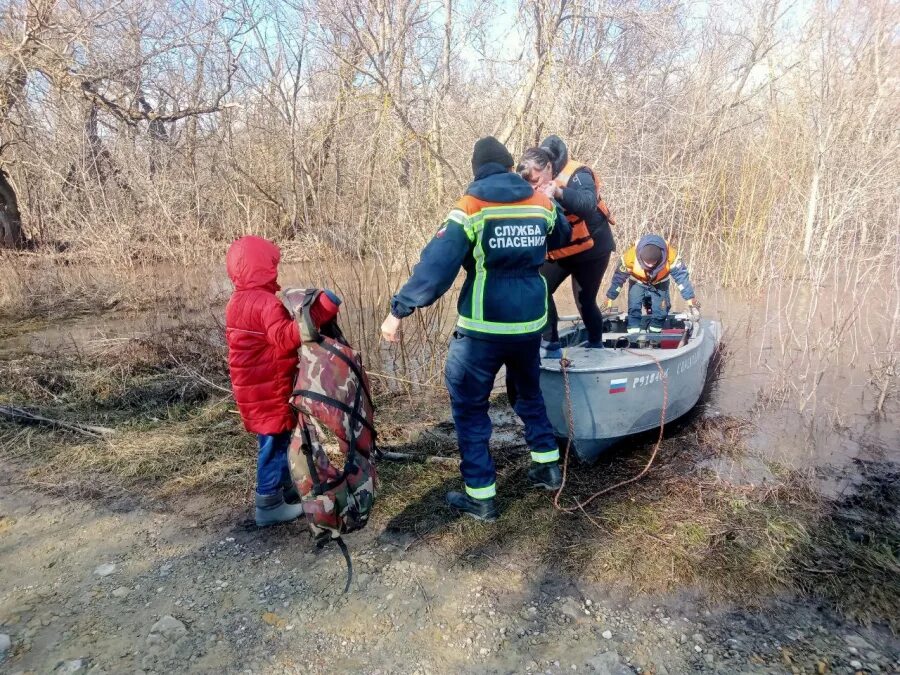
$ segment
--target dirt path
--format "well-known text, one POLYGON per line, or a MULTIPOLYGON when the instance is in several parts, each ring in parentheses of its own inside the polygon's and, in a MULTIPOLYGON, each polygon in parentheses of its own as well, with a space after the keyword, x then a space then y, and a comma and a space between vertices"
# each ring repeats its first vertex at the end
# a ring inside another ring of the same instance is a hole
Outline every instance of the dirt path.
POLYGON ((336 551, 316 552, 299 524, 260 531, 244 526, 244 513, 199 500, 162 513, 139 506, 127 496, 116 502, 72 501, 43 495, 13 482, 16 467, 0 466, 5 483, 0 485, 0 650, 10 640, 0 660, 0 671, 13 673, 234 672, 273 673, 328 672, 408 673, 468 672, 735 673, 897 671, 897 643, 886 631, 861 630, 811 606, 774 600, 760 613, 726 607, 708 608, 697 597, 635 598, 622 589, 582 585, 521 561, 488 559, 436 560, 426 547, 372 530, 350 538, 357 574, 351 593, 341 596, 344 566, 336 551))

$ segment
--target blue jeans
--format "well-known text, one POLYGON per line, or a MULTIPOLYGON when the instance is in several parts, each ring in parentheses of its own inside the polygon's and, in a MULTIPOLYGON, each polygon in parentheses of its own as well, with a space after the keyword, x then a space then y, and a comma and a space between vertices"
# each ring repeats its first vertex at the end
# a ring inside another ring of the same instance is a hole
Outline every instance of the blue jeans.
POLYGON ((467 493, 476 499, 489 499, 496 495, 496 479, 495 466, 489 452, 492 424, 488 414, 489 400, 497 373, 504 364, 507 369, 507 377, 515 386, 517 394, 514 409, 525 425, 525 436, 533 460, 541 463, 558 461, 559 453, 552 427, 548 419, 539 383, 539 358, 540 335, 526 341, 510 342, 496 342, 455 334, 451 341, 445 369, 445 378, 451 400, 451 405, 462 461, 460 466, 467 493))
POLYGON ((662 330, 671 306, 669 291, 669 281, 667 280, 653 286, 633 281, 630 281, 628 293, 628 314, 627 329, 631 332, 636 332, 641 328, 642 314, 642 307, 648 302, 650 307, 649 331, 658 332, 662 330))
POLYGON ((290 485, 291 481, 287 455, 291 434, 290 430, 279 434, 269 435, 258 434, 259 448, 257 462, 257 485, 256 492, 261 496, 275 495, 279 490, 290 485))

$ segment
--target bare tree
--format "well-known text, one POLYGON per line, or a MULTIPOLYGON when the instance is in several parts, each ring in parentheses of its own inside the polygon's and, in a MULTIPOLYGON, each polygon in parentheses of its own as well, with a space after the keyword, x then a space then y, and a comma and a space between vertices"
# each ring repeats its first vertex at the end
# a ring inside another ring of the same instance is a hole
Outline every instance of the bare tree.
POLYGON ((886 0, 798 5, 788 0, 712 4, 700 17, 686 0, 524 0, 510 11, 484 0, 290 0, 215 0, 185 12, 173 3, 99 0, 86 3, 13 0, 0 16, 0 211, 5 246, 22 246, 29 232, 69 243, 75 249, 154 258, 198 256, 213 243, 252 229, 295 241, 306 251, 336 250, 362 257, 412 249, 428 236, 447 203, 465 184, 472 141, 493 131, 516 152, 551 132, 563 135, 577 159, 590 163, 605 182, 604 193, 619 215, 616 236, 623 242, 652 227, 671 236, 702 261, 738 256, 747 263, 717 272, 728 285, 765 283, 761 269, 790 273, 775 251, 797 245, 814 269, 822 269, 839 248, 851 244, 870 251, 885 245, 894 230, 899 198, 891 180, 898 167, 896 6, 886 0))

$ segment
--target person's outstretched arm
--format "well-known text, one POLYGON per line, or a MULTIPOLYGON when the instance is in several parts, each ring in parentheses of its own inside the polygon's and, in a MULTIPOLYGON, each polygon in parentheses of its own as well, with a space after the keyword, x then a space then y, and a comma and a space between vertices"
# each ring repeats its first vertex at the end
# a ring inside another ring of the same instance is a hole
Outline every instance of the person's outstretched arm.
POLYGON ((689 276, 689 270, 680 257, 676 256, 674 261, 670 267, 670 275, 674 280, 684 300, 693 300, 695 296, 695 291, 689 276))
POLYGON ((450 288, 473 245, 475 235, 464 212, 455 208, 449 215, 441 228, 423 250, 410 278, 391 300, 391 310, 382 327, 383 337, 390 341, 396 341, 400 320, 410 315, 417 309, 431 305, 450 288))

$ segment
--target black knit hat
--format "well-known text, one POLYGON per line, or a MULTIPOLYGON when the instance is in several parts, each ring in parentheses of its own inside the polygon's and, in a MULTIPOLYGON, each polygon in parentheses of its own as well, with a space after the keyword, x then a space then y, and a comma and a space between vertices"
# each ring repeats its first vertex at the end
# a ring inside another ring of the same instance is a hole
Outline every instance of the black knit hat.
POLYGON ((642 264, 646 266, 654 267, 660 263, 663 257, 663 251, 659 246, 652 244, 645 244, 638 252, 638 256, 642 264))
POLYGON ((511 168, 514 164, 514 160, 512 156, 503 144, 491 135, 480 139, 475 143, 472 158, 472 164, 473 174, 476 174, 481 166, 490 163, 496 163, 501 165, 506 168, 511 168))

